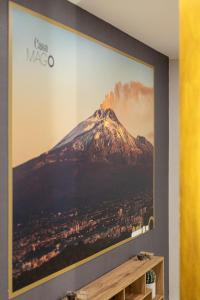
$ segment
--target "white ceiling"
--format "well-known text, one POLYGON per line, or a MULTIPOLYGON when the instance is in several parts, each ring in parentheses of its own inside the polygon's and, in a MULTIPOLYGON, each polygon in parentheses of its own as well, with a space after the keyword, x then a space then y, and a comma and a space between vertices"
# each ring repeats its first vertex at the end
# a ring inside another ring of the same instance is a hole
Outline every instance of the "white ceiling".
POLYGON ((178 48, 179 41, 178 34, 179 28, 178 14, 179 16, 178 0, 68 0, 104 20, 137 39, 166 55, 171 59, 177 59, 179 51, 178 48))

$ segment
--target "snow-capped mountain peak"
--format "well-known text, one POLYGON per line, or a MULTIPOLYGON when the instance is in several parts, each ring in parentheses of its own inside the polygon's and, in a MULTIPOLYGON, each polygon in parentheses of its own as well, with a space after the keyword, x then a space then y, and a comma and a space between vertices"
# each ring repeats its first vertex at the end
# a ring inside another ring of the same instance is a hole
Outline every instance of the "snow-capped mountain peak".
POLYGON ((107 119, 110 119, 116 122, 119 122, 116 116, 116 115, 112 109, 109 108, 105 109, 101 108, 97 110, 96 110, 93 115, 93 116, 91 117, 96 118, 100 120, 105 119, 103 120, 107 119))
POLYGON ((69 160, 77 160, 84 156, 86 158, 91 161, 102 160, 111 161, 114 159, 123 160, 129 163, 134 164, 141 160, 152 157, 153 153, 153 146, 143 137, 134 138, 119 121, 113 110, 109 108, 105 109, 101 108, 94 112, 89 118, 79 124, 56 145, 49 153, 59 152, 62 158, 62 159, 69 160))
POLYGON ((70 142, 80 135, 81 135, 89 131, 90 131, 100 123, 103 121, 111 122, 111 121, 119 123, 119 122, 113 110, 109 109, 99 109, 95 111, 94 114, 84 121, 81 122, 58 143, 53 149, 57 149, 61 147, 70 142))

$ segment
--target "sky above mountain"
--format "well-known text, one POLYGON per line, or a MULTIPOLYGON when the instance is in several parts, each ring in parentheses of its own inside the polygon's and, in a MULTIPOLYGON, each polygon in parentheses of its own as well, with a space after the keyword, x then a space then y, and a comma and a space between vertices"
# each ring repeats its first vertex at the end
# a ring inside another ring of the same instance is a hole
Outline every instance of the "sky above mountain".
POLYGON ((123 97, 118 97, 119 103, 112 108, 116 113, 120 121, 132 135, 146 135, 152 143, 153 137, 153 130, 152 100, 154 81, 153 68, 134 60, 98 43, 94 42, 72 32, 51 24, 35 16, 30 15, 15 8, 13 12, 13 38, 12 61, 12 150, 13 166, 18 165, 50 149, 56 144, 79 123, 94 113, 116 88, 120 81, 124 91, 123 97), (48 46, 48 52, 54 56, 55 64, 52 69, 37 62, 27 61, 27 49, 34 50, 34 41, 35 37, 48 46), (132 92, 130 88, 134 82, 140 92, 136 93, 133 100, 131 96, 132 92), (142 129, 141 124, 147 121, 145 125, 148 129, 142 129), (125 105, 123 99, 129 103, 125 105), (150 92, 145 94, 145 89, 150 92), (129 92, 126 94, 128 88, 129 92))

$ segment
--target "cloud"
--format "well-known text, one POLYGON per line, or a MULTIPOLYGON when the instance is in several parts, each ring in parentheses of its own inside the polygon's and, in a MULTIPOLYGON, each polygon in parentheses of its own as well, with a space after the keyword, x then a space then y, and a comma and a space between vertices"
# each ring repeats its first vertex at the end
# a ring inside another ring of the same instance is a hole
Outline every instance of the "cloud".
POLYGON ((144 136, 153 143, 154 139, 154 89, 146 86, 140 82, 132 81, 128 83, 117 82, 115 86, 105 97, 101 104, 101 108, 110 108, 114 110, 120 121, 129 131, 133 136, 141 135, 144 136))

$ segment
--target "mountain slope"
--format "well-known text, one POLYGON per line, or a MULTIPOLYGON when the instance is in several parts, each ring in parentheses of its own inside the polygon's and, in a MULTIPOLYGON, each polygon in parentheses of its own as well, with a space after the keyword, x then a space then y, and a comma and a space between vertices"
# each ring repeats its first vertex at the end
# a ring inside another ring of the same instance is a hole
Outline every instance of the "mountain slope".
POLYGON ((49 151, 32 160, 14 168, 13 185, 14 183, 14 209, 16 221, 25 217, 24 208, 28 215, 38 213, 42 210, 47 211, 64 210, 85 205, 92 206, 98 205, 98 202, 107 199, 114 201, 120 197, 130 197, 137 189, 152 188, 153 160, 153 145, 143 137, 139 136, 136 138, 132 137, 117 118, 114 112, 110 109, 99 109, 90 117, 86 120, 82 122, 67 135, 54 147, 49 151))
POLYGON ((145 138, 136 140, 132 137, 119 121, 116 116, 114 112, 110 109, 99 109, 90 117, 85 121, 82 122, 75 128, 56 145, 53 150, 60 148, 74 141, 73 146, 74 149, 78 149, 87 150, 88 146, 92 141, 96 146, 96 150, 104 150, 103 147, 109 149, 110 153, 117 152, 121 152, 125 149, 125 152, 130 154, 134 152, 140 154, 142 150, 139 144, 148 144, 148 151, 151 152, 152 150, 152 145, 145 138), (114 144, 116 147, 112 148, 114 144))
POLYGON ((86 120, 82 122, 77 126, 68 134, 55 146, 51 150, 28 162, 16 168, 22 170, 28 166, 36 169, 42 167, 46 164, 50 164, 63 161, 77 161, 82 160, 93 161, 111 161, 115 160, 124 162, 135 165, 146 160, 147 164, 151 161, 153 153, 153 146, 146 138, 138 136, 137 138, 132 137, 117 118, 114 112, 110 109, 99 109, 90 117, 86 120))

